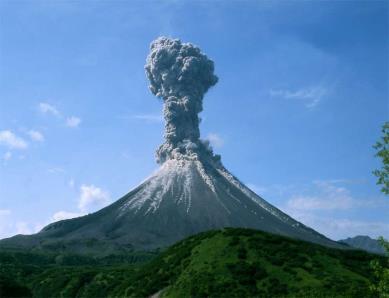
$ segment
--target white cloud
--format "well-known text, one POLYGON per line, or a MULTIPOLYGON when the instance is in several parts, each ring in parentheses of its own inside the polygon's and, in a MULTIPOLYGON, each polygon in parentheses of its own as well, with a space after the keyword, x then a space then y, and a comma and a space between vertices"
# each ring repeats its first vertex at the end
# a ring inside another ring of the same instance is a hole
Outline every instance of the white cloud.
POLYGON ((2 217, 7 216, 11 214, 11 211, 8 209, 0 209, 0 217, 2 217))
POLYGON ((8 209, 0 209, 0 239, 1 239, 13 236, 17 234, 30 234, 38 232, 43 226, 42 224, 36 223, 35 224, 27 222, 21 221, 15 221, 13 216, 11 217, 12 212, 8 209))
POLYGON ((66 126, 74 128, 74 127, 78 127, 81 122, 81 119, 77 117, 73 116, 66 118, 66 126))
POLYGON ((320 197, 300 196, 294 196, 288 202, 288 207, 298 210, 323 210, 344 209, 348 209, 352 206, 352 202, 351 198, 347 197, 343 197, 338 199, 334 198, 328 198, 328 199, 320 197))
POLYGON ((6 152, 5 152, 2 159, 6 162, 7 161, 11 159, 12 155, 12 153, 8 151, 6 152))
POLYGON ((62 220, 69 219, 85 215, 85 213, 70 212, 64 211, 57 211, 52 217, 52 219, 54 222, 62 220))
POLYGON ((51 114, 57 117, 61 116, 57 108, 52 105, 49 104, 44 102, 40 102, 38 106, 40 111, 45 114, 51 114))
POLYGON ((327 229, 329 230, 328 233, 335 233, 336 240, 342 239, 359 235, 368 235, 373 238, 377 238, 383 235, 388 239, 389 233, 389 224, 384 222, 374 221, 364 221, 345 219, 336 219, 332 220, 330 219, 325 221, 322 225, 323 232, 327 229))
POLYGON ((377 238, 380 236, 384 236, 385 238, 389 238, 389 223, 381 221, 371 221, 348 218, 339 218, 331 216, 324 216, 322 215, 304 211, 284 210, 285 212, 297 220, 321 233, 330 238, 336 240, 344 239, 348 237, 353 237, 359 235, 367 235, 373 238, 377 238))
MULTIPOLYGON (((105 206, 111 202, 109 193, 105 191, 100 188, 93 185, 86 185, 82 184, 80 188, 80 195, 79 199, 78 206, 79 211, 74 212, 64 211, 62 210, 54 213, 50 221, 53 222, 73 218, 83 216, 88 213, 93 212, 105 206)), ((69 179, 69 187, 74 188, 75 183, 73 179, 69 179)))
POLYGON ((137 115, 133 115, 131 118, 138 120, 140 120, 151 123, 163 122, 163 118, 162 115, 154 114, 141 114, 137 115))
POLYGON ((70 188, 74 188, 75 184, 75 182, 73 178, 71 178, 68 183, 68 184, 70 188))
POLYGON ((34 233, 37 233, 41 231, 47 224, 37 223, 35 224, 34 225, 34 229, 33 227, 34 233))
POLYGON ((2 144, 12 149, 26 149, 28 146, 27 142, 23 139, 22 138, 17 136, 12 132, 8 130, 2 130, 4 131, 0 131, 0 144, 2 144))
POLYGON ((33 231, 29 225, 28 223, 24 222, 17 222, 16 225, 16 234, 19 234, 28 235, 33 233, 33 231))
POLYGON ((315 195, 294 195, 287 203, 288 208, 299 210, 325 210, 344 209, 348 209, 353 208, 357 204, 353 198, 351 197, 350 193, 346 188, 335 185, 331 183, 322 181, 314 182, 314 186, 316 184, 315 195))
POLYGON ((30 130, 29 132, 28 130, 28 134, 31 139, 31 140, 39 142, 43 142, 44 141, 44 137, 42 133, 38 131, 34 130, 30 130))
POLYGON ((209 133, 206 138, 210 143, 213 147, 218 148, 222 147, 224 145, 224 141, 218 134, 214 133, 209 133))
POLYGON ((354 198, 346 187, 342 186, 339 186, 339 183, 345 183, 345 180, 336 180, 320 181, 313 181, 313 189, 311 189, 311 193, 307 195, 302 194, 294 195, 287 201, 287 208, 295 210, 346 210, 364 207, 375 207, 384 206, 385 202, 381 198, 358 199, 354 198))
POLYGON ((285 89, 281 89, 275 90, 274 89, 270 90, 270 95, 273 97, 279 97, 287 99, 291 99, 300 100, 305 103, 306 108, 313 108, 317 106, 325 95, 329 92, 327 89, 320 86, 315 86, 313 87, 303 88, 293 91, 285 89))
POLYGON ((311 185, 305 185, 292 189, 292 193, 287 194, 291 198, 280 208, 286 213, 304 224, 333 239, 341 239, 358 235, 366 235, 375 238, 381 235, 389 238, 389 222, 386 220, 375 219, 364 215, 374 214, 380 207, 380 211, 389 210, 387 202, 385 198, 357 198, 353 196, 350 190, 344 184, 356 183, 356 181, 341 179, 324 180, 313 181, 311 185))
POLYGON ((93 185, 82 185, 80 189, 80 198, 78 208, 83 212, 89 211, 93 211, 104 206, 105 206, 111 201, 109 193, 93 185))
POLYGON ((7 209, 0 209, 0 239, 11 236, 12 235, 11 233, 12 225, 10 221, 11 210, 7 209))
POLYGON ((62 168, 60 167, 55 167, 47 169, 47 172, 51 174, 58 174, 67 172, 62 168))
MULTIPOLYGON (((38 106, 40 111, 45 114, 50 114, 55 116, 61 119, 62 120, 66 116, 61 115, 60 111, 54 106, 44 102, 40 102, 38 106)), ((64 119, 65 125, 72 128, 78 127, 82 120, 78 117, 74 116, 70 116, 65 119, 64 119)))

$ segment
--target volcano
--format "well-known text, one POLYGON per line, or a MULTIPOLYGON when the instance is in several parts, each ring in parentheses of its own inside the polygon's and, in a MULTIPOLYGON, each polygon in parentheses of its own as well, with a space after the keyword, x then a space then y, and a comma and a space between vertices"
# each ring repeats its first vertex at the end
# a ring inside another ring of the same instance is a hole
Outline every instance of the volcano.
POLYGON ((214 154, 208 142, 200 139, 199 122, 198 114, 202 111, 202 99, 208 89, 217 83, 218 79, 214 74, 214 63, 199 48, 189 43, 183 43, 179 40, 162 37, 152 43, 145 68, 150 84, 150 91, 164 100, 165 141, 157 151, 157 160, 160 164, 160 168, 141 184, 119 200, 97 212, 81 217, 52 223, 35 235, 19 235, 0 241, 0 247, 62 250, 76 252, 86 252, 103 250, 107 252, 125 249, 140 250, 151 250, 168 246, 188 236, 204 231, 229 227, 252 228, 333 247, 343 247, 342 245, 327 238, 314 230, 295 220, 267 202, 243 184, 223 166, 220 156, 214 154))

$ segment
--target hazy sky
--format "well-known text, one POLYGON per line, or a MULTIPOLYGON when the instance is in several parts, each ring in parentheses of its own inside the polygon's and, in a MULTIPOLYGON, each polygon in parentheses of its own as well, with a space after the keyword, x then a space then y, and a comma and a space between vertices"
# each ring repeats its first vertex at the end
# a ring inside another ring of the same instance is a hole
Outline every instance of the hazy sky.
POLYGON ((371 172, 380 165, 371 147, 380 136, 380 127, 388 118, 388 68, 389 62, 388 1, 303 1, 299 2, 243 1, 164 1, 4 1, 0 2, 0 238, 20 233, 36 232, 49 222, 94 211, 118 199, 157 169, 154 151, 163 140, 162 104, 148 89, 144 66, 150 42, 161 34, 195 43, 214 61, 219 81, 205 96, 201 127, 202 137, 210 139, 228 169, 265 199, 306 224, 335 239, 361 234, 376 237, 381 234, 389 238, 389 198, 382 196, 371 172))

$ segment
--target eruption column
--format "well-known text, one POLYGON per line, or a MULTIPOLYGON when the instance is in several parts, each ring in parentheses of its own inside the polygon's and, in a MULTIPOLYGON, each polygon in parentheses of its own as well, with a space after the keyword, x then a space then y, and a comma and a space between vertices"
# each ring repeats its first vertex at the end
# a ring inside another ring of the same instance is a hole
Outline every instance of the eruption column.
POLYGON ((200 140, 199 121, 198 113, 202 112, 202 103, 204 94, 208 91, 208 89, 217 83, 218 79, 214 72, 214 63, 194 45, 190 43, 183 43, 178 39, 173 39, 165 37, 160 37, 151 43, 150 50, 145 66, 146 74, 150 82, 150 89, 153 94, 163 99, 164 103, 165 134, 164 133, 165 141, 157 151, 157 162, 162 163, 168 159, 176 158, 180 155, 185 155, 187 156, 204 152, 213 153, 208 145, 200 140))

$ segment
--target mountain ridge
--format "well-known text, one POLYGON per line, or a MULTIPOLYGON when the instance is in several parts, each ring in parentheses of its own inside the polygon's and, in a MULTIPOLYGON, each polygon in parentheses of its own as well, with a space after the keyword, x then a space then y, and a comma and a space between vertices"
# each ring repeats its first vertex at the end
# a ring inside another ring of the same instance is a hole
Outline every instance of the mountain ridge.
POLYGON ((349 237, 345 239, 340 240, 337 242, 345 243, 351 247, 356 249, 360 249, 373 253, 384 255, 386 252, 384 248, 379 242, 379 241, 370 237, 366 235, 358 235, 353 237, 349 237))

